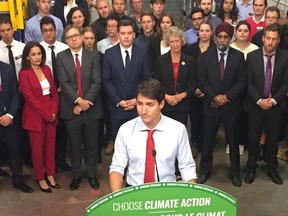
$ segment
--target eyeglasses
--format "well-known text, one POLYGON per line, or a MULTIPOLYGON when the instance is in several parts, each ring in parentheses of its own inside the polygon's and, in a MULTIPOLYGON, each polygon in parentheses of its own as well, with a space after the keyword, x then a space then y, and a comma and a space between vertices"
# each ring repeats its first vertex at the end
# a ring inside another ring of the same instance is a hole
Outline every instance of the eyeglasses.
POLYGON ((277 17, 266 16, 265 18, 269 20, 272 19, 273 20, 277 20, 279 18, 277 17))
POLYGON ((51 29, 44 29, 41 31, 45 34, 48 33, 52 33, 56 30, 53 28, 49 28, 51 29))
POLYGON ((67 40, 77 39, 81 34, 73 34, 75 35, 67 36, 66 39, 67 40))

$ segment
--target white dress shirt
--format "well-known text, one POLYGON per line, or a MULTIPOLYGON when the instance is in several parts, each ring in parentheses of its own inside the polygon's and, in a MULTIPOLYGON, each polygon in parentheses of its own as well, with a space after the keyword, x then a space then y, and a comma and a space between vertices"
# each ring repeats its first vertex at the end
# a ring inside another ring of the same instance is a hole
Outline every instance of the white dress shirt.
MULTIPOLYGON (((50 45, 44 41, 43 40, 40 44, 44 47, 46 54, 46 61, 45 65, 46 63, 50 68, 52 72, 53 76, 54 74, 52 65, 51 52, 51 48, 48 47, 53 45, 50 45)), ((54 45, 53 43, 55 56, 56 57, 58 53, 65 50, 69 48, 68 45, 63 43, 59 41, 55 41, 54 45)))
MULTIPOLYGON (((11 47, 12 45, 11 49, 13 54, 15 65, 16 72, 17 78, 18 80, 18 74, 21 68, 22 54, 23 50, 25 46, 25 44, 18 41, 14 39, 12 42, 11 47)), ((0 42, 0 60, 6 63, 10 64, 8 53, 7 43, 6 45, 1 39, 0 42)))
MULTIPOLYGON (((156 158, 158 168, 159 178, 161 182, 176 181, 175 170, 175 159, 178 158, 178 165, 183 181, 187 181, 191 179, 197 179, 196 168, 195 162, 193 158, 189 143, 187 131, 185 126, 179 122, 165 116, 161 115, 161 118, 155 129, 153 136, 155 144, 156 158)), ((140 117, 137 117, 123 124, 120 128, 115 141, 115 149, 110 168, 110 173, 114 171, 124 175, 126 165, 127 166, 126 183, 133 186, 145 183, 144 182, 144 176, 146 152, 146 144, 148 133, 148 128, 145 126, 140 117)), ((155 182, 157 178, 156 168, 155 171, 155 182)))
POLYGON ((128 48, 126 49, 121 46, 121 45, 120 43, 120 47, 123 63, 126 68, 125 61, 126 63, 126 55, 127 55, 125 51, 127 50, 128 51, 130 60, 131 60, 132 56, 132 45, 128 48))

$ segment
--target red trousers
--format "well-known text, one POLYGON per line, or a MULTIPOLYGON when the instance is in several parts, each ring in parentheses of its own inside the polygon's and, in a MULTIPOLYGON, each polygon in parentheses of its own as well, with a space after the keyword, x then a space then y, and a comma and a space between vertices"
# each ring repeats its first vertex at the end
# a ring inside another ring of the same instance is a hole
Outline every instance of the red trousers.
MULTIPOLYGON (((44 180, 45 178, 45 174, 46 172, 47 176, 54 175, 55 175, 55 153, 56 131, 56 124, 54 123, 48 123, 44 121, 42 121, 42 132, 28 131, 30 141, 31 151, 31 156, 34 169, 36 178, 38 180, 44 180)), ((44 106, 48 108, 50 104, 48 104, 52 101, 50 101, 47 96, 48 101, 45 101, 44 106)))

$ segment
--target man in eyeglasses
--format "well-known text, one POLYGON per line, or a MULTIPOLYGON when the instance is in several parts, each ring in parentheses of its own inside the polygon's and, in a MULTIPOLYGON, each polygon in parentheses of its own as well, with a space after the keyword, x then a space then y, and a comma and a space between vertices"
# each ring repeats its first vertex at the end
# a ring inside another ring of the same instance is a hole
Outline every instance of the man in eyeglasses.
POLYGON ((40 42, 43 40, 42 35, 42 33, 39 25, 40 21, 43 17, 48 16, 52 18, 55 22, 55 24, 57 28, 56 36, 59 41, 62 39, 63 27, 61 20, 55 16, 51 15, 50 12, 51 4, 51 0, 37 0, 38 12, 38 13, 25 22, 25 41, 26 43, 33 40, 40 42))
MULTIPOLYGON (((44 48, 46 53, 46 63, 50 68, 52 72, 56 85, 60 93, 59 82, 57 78, 56 55, 60 52, 68 48, 66 44, 56 40, 56 26, 54 20, 50 17, 47 16, 42 18, 40 22, 40 26, 43 38, 41 44, 44 48)), ((65 127, 64 120, 60 119, 58 126, 57 124, 56 141, 56 164, 57 168, 60 168, 66 171, 71 170, 70 166, 66 162, 66 131, 65 127)))
POLYGON ((193 43, 197 42, 199 36, 198 32, 200 27, 200 24, 203 22, 204 18, 204 13, 203 9, 199 8, 194 8, 191 10, 190 17, 192 26, 191 29, 188 30, 184 32, 185 39, 186 41, 186 45, 189 45, 193 43))
POLYGON ((65 40, 69 48, 57 54, 57 75, 60 85, 61 90, 60 99, 60 117, 65 120, 66 128, 71 151, 71 158, 72 180, 70 186, 71 191, 79 188, 81 181, 82 144, 85 139, 85 155, 87 171, 88 181, 90 185, 93 189, 98 189, 100 185, 96 177, 98 156, 99 130, 99 123, 100 119, 103 115, 100 90, 101 86, 101 73, 99 59, 96 52, 83 48, 83 43, 84 37, 81 28, 71 25, 67 25, 64 30, 65 40))
MULTIPOLYGON (((265 22, 266 26, 271 25, 269 24, 277 23, 280 17, 280 11, 277 7, 273 6, 270 7, 269 6, 265 12, 265 22)), ((264 33, 264 28, 256 33, 255 34, 252 38, 251 42, 258 46, 258 47, 262 47, 263 45, 262 37, 264 33)))

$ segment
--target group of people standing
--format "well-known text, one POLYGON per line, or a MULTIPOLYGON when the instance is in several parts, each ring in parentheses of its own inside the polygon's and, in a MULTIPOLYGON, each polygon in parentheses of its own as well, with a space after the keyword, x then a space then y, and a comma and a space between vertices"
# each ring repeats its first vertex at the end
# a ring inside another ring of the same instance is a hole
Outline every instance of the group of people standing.
MULTIPOLYGON (((277 47, 285 47, 285 38, 277 21, 280 17, 279 9, 275 7, 267 7, 266 0, 253 0, 254 15, 246 20, 241 20, 234 0, 223 0, 216 16, 211 15, 212 0, 201 0, 198 8, 192 8, 185 33, 175 25, 172 14, 164 12, 165 0, 149 0, 153 12, 143 12, 143 0, 130 0, 132 11, 129 17, 125 14, 126 4, 124 0, 112 0, 112 11, 108 0, 97 0, 95 6, 100 18, 88 26, 89 15, 86 10, 87 1, 57 1, 61 6, 54 7, 54 16, 50 14, 51 0, 37 0, 38 12, 26 22, 25 31, 26 45, 13 39, 13 30, 10 20, 5 17, 0 18, 0 60, 0 78, 1 137, 7 143, 14 187, 26 192, 34 191, 22 180, 22 162, 18 136, 21 122, 23 129, 28 132, 32 162, 37 182, 43 192, 51 193, 53 189, 61 188, 54 178, 56 167, 72 171, 72 180, 69 186, 72 191, 78 189, 82 180, 81 166, 83 157, 87 168, 88 182, 93 189, 98 189, 100 185, 97 176, 97 166, 101 161, 101 154, 103 142, 104 124, 108 138, 108 143, 104 154, 112 154, 115 149, 110 170, 110 183, 112 192, 123 187, 123 177, 127 171, 127 186, 159 180, 180 180, 196 182, 196 168, 189 146, 187 133, 182 126, 186 125, 189 116, 191 124, 191 143, 195 151, 201 152, 199 183, 204 183, 212 176, 213 158, 213 144, 220 122, 224 125, 230 162, 229 175, 232 184, 239 187, 242 183, 240 176, 240 156, 244 150, 243 144, 248 148, 247 172, 243 180, 248 184, 254 182, 258 158, 262 149, 266 149, 262 156, 267 164, 267 174, 275 184, 282 184, 282 179, 277 171, 278 165, 277 156, 279 133, 284 114, 287 110, 286 95, 288 91, 288 72, 287 53, 277 47), (143 131, 152 131, 155 141, 146 158, 142 157, 145 147, 143 131), (152 167, 152 177, 146 175, 146 161, 156 160, 156 151, 159 168, 159 173, 152 167), (70 148, 71 168, 66 162, 66 141, 70 148), (158 144, 157 141, 174 142, 169 148, 158 144), (255 45, 249 41, 261 37, 260 44, 255 45), (137 149, 134 145, 139 136, 141 148, 137 149), (164 125, 166 123, 175 128, 175 134, 164 125), (124 136, 131 131, 130 139, 124 136), (262 13, 261 21, 256 21, 262 13)), ((6 172, 0 169, 0 175, 7 176, 6 172)))

